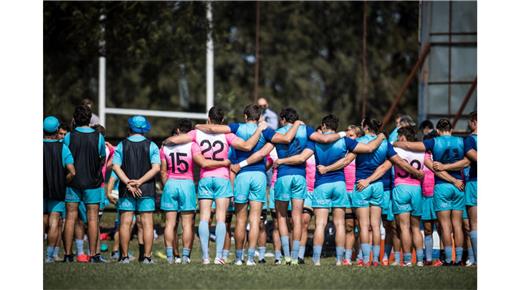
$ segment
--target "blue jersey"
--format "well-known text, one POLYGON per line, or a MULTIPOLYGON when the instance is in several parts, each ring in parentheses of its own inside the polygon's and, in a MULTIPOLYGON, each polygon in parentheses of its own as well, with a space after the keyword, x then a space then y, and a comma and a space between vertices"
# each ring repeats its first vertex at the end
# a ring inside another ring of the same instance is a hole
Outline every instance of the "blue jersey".
POLYGON ((399 128, 397 126, 390 134, 388 138, 388 141, 392 144, 398 140, 398 132, 397 132, 399 128))
MULTIPOLYGON (((472 149, 476 151, 477 151, 477 135, 475 134, 471 134, 471 135, 465 138, 464 141, 464 154, 465 154, 472 149)), ((471 161, 469 175, 468 181, 476 181, 477 179, 477 162, 471 161)))
MULTIPOLYGON (((316 165, 322 165, 327 166, 332 164, 336 162, 340 159, 344 157, 347 153, 353 151, 356 146, 357 146, 358 142, 349 138, 345 137, 338 140, 332 143, 324 144, 319 143, 315 144, 315 153, 316 165)), ((316 171, 316 178, 315 187, 325 183, 330 183, 340 181, 345 181, 344 168, 338 170, 327 173, 323 175, 316 171)))
MULTIPOLYGON (((387 141, 383 141, 379 147, 374 152, 368 153, 358 154, 356 158, 356 181, 367 178, 372 175, 375 170, 388 159, 392 157, 397 154, 393 148, 393 146, 387 141)), ((357 141, 361 143, 367 144, 378 137, 374 135, 366 135, 361 137, 357 138, 357 141)))
POLYGON ((381 178, 381 180, 383 183, 384 191, 387 191, 392 190, 393 184, 393 177, 394 173, 393 172, 394 168, 393 167, 387 171, 381 178))
MULTIPOLYGON (((293 156, 301 153, 306 148, 310 149, 314 151, 314 143, 308 138, 314 133, 313 129, 302 124, 298 129, 295 138, 288 144, 275 144, 276 149, 278 158, 285 158, 293 156)), ((278 169, 278 178, 287 175, 298 175, 305 176, 305 170, 307 164, 303 163, 298 165, 281 165, 278 169)), ((277 133, 286 134, 293 125, 287 125, 283 127, 276 130, 277 133)))
MULTIPOLYGON (((257 143, 252 150, 248 152, 239 150, 234 150, 235 164, 245 160, 253 154, 261 149, 266 143, 271 141, 271 140, 275 134, 274 130, 270 128, 266 128, 262 133, 257 143)), ((233 133, 244 140, 248 139, 253 135, 257 129, 257 123, 233 123, 228 125, 233 133)), ((238 174, 243 173, 241 172, 259 171, 265 172, 265 157, 264 160, 249 165, 241 169, 238 174)))
MULTIPOLYGON (((439 136, 432 139, 424 140, 423 142, 426 150, 431 152, 432 154, 433 161, 437 161, 441 163, 446 164, 454 163, 463 159, 464 155, 464 143, 462 138, 453 136, 439 136)), ((458 171, 448 171, 449 174, 455 178, 462 180, 463 178, 463 174, 462 169, 458 171)), ((449 183, 442 179, 435 176, 435 184, 444 183, 449 183)))

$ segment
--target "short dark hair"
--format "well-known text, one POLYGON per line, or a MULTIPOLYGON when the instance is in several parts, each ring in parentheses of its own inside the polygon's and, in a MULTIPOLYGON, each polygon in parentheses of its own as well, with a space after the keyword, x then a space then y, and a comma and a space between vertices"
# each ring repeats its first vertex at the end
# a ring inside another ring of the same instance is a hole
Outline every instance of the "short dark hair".
POLYGON ((408 115, 402 115, 399 122, 400 126, 406 125, 407 126, 414 126, 416 125, 412 117, 408 115))
POLYGON ((433 123, 429 120, 425 120, 420 124, 419 129, 422 130, 426 128, 433 129, 434 129, 434 127, 433 123))
POLYGON ((330 115, 327 115, 323 118, 321 123, 324 125, 328 126, 326 127, 336 132, 339 126, 339 118, 332 114, 328 114, 330 115))
POLYGON ((257 121, 260 119, 261 113, 261 107, 255 104, 248 104, 244 109, 243 114, 247 116, 246 119, 248 121, 257 121))
POLYGON ((224 114, 224 110, 219 107, 214 106, 212 107, 211 107, 208 113, 209 118, 213 123, 220 124, 223 122, 225 113, 224 114))
POLYGON ((381 126, 381 122, 379 120, 371 118, 366 118, 364 119, 363 119, 361 124, 364 130, 365 126, 366 127, 371 131, 378 134, 381 126))
POLYGON ((105 136, 106 131, 104 126, 103 126, 99 124, 96 124, 91 127, 100 133, 104 136, 105 136))
POLYGON ((92 115, 92 113, 91 108, 85 105, 81 105, 76 107, 73 116, 74 122, 76 126, 87 126, 91 123, 90 122, 92 115))
POLYGON ((452 125, 450 121, 448 119, 442 118, 444 119, 441 119, 437 122, 436 129, 440 131, 445 132, 449 131, 452 129, 452 125))
POLYGON ((68 124, 64 123, 60 123, 59 129, 62 129, 67 131, 68 133, 70 130, 70 126, 68 124))
POLYGON ((177 135, 177 129, 182 133, 186 133, 192 130, 193 128, 192 120, 184 118, 183 119, 179 119, 176 123, 176 124, 171 133, 171 135, 177 135))
POLYGON ((438 133, 436 130, 434 130, 429 133, 423 136, 423 140, 433 139, 434 138, 440 135, 438 133))
POLYGON ((364 132, 363 131, 359 126, 355 125, 350 125, 346 128, 349 130, 354 130, 357 136, 360 137, 364 135, 364 132))
POLYGON ((397 133, 399 134, 397 135, 405 136, 408 142, 409 141, 415 141, 417 140, 416 136, 416 132, 415 127, 409 126, 405 126, 407 127, 402 127, 398 129, 397 133))
POLYGON ((299 119, 299 116, 296 110, 290 107, 283 108, 280 114, 280 118, 286 120, 286 122, 293 123, 299 119))
POLYGON ((470 120, 471 121, 477 121, 477 111, 474 111, 469 114, 470 120))
POLYGON ((84 98, 81 103, 81 105, 87 106, 91 106, 93 105, 93 101, 89 98, 84 98))

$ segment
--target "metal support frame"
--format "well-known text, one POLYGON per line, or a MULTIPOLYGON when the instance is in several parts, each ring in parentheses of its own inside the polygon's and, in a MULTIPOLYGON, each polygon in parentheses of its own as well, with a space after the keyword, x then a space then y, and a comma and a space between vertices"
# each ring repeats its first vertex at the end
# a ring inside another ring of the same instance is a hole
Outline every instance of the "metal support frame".
POLYGON ((471 86, 467 92, 460 107, 455 116, 453 120, 453 127, 454 129, 463 112, 467 104, 473 93, 476 88, 477 82, 477 77, 475 77, 474 81, 473 81, 471 86))
POLYGON ((384 118, 382 124, 381 129, 385 127, 385 125, 389 122, 397 107, 401 99, 408 88, 417 74, 420 68, 423 64, 430 51, 431 47, 431 43, 426 43, 424 47, 419 56, 419 58, 412 69, 412 70, 406 79, 404 84, 400 89, 390 108, 384 118))

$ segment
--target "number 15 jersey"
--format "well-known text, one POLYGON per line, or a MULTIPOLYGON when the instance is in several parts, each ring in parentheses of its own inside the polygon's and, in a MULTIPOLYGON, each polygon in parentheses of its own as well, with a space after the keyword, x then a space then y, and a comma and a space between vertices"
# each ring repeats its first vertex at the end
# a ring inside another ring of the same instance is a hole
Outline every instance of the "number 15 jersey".
MULTIPOLYGON (((400 157, 413 167, 419 170, 424 170, 424 164, 425 152, 414 152, 405 150, 401 148, 393 148, 398 155, 400 157)), ((398 166, 394 166, 395 170, 394 183, 396 186, 400 184, 412 185, 416 185, 421 186, 421 181, 413 177, 407 172, 398 166)))
MULTIPOLYGON (((196 142, 199 146, 198 150, 206 159, 210 159, 220 161, 227 159, 229 151, 229 148, 233 142, 237 137, 236 135, 231 133, 223 134, 208 134, 198 130, 193 130, 187 133, 191 137, 193 142, 196 142)), ((229 179, 229 167, 220 167, 213 169, 207 169, 201 168, 200 175, 201 179, 207 177, 217 177, 229 179)))
POLYGON ((168 179, 172 178, 175 179, 184 179, 193 180, 193 155, 200 153, 200 149, 198 145, 194 142, 190 142, 185 144, 169 146, 163 146, 160 151, 160 157, 161 161, 166 161, 167 167, 168 179))

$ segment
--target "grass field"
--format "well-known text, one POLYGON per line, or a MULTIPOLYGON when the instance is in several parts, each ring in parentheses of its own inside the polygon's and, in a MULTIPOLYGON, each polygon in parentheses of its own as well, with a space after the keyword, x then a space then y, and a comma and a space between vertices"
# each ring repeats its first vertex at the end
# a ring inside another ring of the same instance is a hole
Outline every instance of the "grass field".
MULTIPOLYGON (((333 258, 323 258, 321 267, 310 266, 310 258, 306 258, 306 264, 297 266, 273 265, 273 257, 267 258, 267 264, 252 267, 229 265, 201 265, 199 242, 196 237, 192 257, 192 265, 170 265, 154 254, 155 265, 142 265, 136 262, 125 265, 115 263, 103 264, 57 263, 44 265, 44 289, 53 289, 183 289, 206 288, 233 289, 241 288, 256 289, 386 289, 477 289, 477 269, 460 267, 413 267, 409 268, 395 267, 362 268, 354 266, 350 267, 335 267, 333 258)), ((106 213, 101 226, 106 227, 113 226, 114 213, 106 213)), ((154 252, 164 251, 161 235, 154 243, 154 252)), ((134 239, 130 248, 133 253, 137 254, 137 243, 134 239)), ((210 243, 210 256, 215 256, 214 243, 210 243)), ((272 251, 272 245, 268 243, 268 251, 272 251)), ((110 247, 113 241, 109 241, 110 247)))

